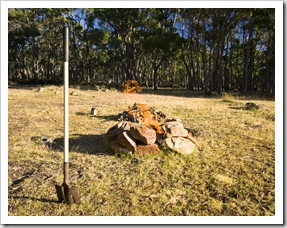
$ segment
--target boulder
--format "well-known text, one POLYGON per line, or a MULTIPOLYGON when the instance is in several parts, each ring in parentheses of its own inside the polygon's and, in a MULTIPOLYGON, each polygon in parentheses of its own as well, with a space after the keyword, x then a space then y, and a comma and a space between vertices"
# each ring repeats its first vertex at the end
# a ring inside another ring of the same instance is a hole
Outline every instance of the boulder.
POLYGON ((130 129, 130 133, 133 138, 140 141, 145 144, 148 145, 155 143, 156 139, 156 131, 144 125, 132 125, 130 129))
POLYGON ((172 150, 173 150, 182 154, 190 154, 194 151, 195 147, 195 144, 188 139, 181 137, 174 137, 172 138, 168 138, 164 139, 164 142, 166 146, 172 150))

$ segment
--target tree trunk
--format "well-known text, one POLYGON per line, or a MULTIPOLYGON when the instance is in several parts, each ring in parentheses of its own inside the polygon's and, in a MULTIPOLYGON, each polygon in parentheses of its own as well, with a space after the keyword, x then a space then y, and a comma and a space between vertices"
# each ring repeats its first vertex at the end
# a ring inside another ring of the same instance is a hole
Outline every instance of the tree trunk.
POLYGON ((158 67, 154 65, 153 66, 153 86, 155 91, 159 90, 158 89, 157 83, 158 73, 158 67))

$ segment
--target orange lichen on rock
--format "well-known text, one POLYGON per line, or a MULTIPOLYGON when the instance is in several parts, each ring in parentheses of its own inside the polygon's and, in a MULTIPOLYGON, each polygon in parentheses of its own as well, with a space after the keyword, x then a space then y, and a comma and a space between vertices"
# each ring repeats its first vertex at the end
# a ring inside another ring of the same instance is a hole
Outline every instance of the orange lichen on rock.
POLYGON ((147 104, 139 104, 135 103, 133 107, 129 108, 128 112, 126 113, 131 116, 132 116, 134 121, 145 125, 150 128, 153 128, 159 134, 163 134, 163 131, 161 125, 157 119, 155 114, 153 113, 151 108, 149 108, 147 104))
POLYGON ((124 83, 124 93, 137 93, 135 92, 139 93, 142 92, 142 88, 141 88, 136 80, 126 80, 124 83))

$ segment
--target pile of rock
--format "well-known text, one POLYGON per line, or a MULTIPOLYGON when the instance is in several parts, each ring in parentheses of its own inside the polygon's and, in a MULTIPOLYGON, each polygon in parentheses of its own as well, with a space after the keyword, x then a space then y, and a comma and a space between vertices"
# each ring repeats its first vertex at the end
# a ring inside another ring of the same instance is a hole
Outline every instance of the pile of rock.
POLYGON ((174 151, 184 154, 189 154, 193 152, 197 144, 196 140, 190 132, 186 129, 184 127, 180 119, 171 118, 167 118, 159 122, 155 119, 151 120, 152 124, 148 124, 147 120, 141 119, 141 121, 137 121, 134 119, 123 120, 108 130, 106 137, 109 144, 111 148, 115 153, 128 154, 154 154, 160 152, 160 147, 164 148, 168 148, 174 151), (154 122, 157 121, 157 124, 154 122))
POLYGON ((163 122, 166 117, 167 116, 160 111, 156 111, 154 108, 150 107, 146 104, 141 104, 135 103, 132 107, 128 107, 128 111, 124 111, 124 112, 119 114, 119 120, 129 121, 131 122, 140 123, 145 125, 156 130, 156 132, 160 134, 163 133, 160 122, 163 122))
POLYGON ((122 121, 114 126, 108 130, 107 135, 107 139, 109 144, 111 148, 115 153, 126 154, 151 154, 158 153, 160 150, 158 146, 155 142, 157 137, 156 131, 144 125, 130 122, 122 121))
POLYGON ((180 119, 176 119, 172 118, 166 120, 162 127, 164 132, 163 137, 162 139, 158 139, 158 143, 171 149, 183 154, 189 154, 193 152, 195 148, 198 144, 196 140, 193 136, 191 132, 188 132, 188 130, 184 128, 183 124, 181 123, 180 119))

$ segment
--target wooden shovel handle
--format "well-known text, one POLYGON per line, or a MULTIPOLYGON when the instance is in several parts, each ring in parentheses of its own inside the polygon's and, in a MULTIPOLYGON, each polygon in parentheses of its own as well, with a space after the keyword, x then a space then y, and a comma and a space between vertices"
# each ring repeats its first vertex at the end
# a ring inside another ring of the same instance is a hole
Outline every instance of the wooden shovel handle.
POLYGON ((64 183, 68 185, 69 175, 69 162, 64 162, 64 183))

